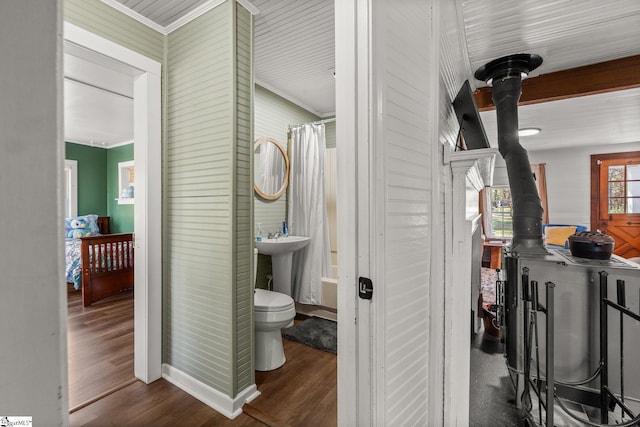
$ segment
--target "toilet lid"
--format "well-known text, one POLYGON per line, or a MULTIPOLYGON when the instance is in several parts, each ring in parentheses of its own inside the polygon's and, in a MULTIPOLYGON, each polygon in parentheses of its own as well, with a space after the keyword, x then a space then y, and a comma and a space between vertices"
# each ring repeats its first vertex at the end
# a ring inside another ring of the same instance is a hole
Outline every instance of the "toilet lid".
POLYGON ((287 295, 280 293, 256 288, 254 296, 254 307, 256 311, 282 311, 291 308, 294 304, 293 299, 287 295))

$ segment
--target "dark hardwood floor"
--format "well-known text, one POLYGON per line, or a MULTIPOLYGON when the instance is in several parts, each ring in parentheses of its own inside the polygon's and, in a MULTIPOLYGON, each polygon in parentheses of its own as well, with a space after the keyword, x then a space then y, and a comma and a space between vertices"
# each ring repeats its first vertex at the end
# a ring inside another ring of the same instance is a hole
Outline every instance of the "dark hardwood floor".
POLYGON ((269 372, 256 372, 256 383, 261 395, 243 408, 244 412, 234 420, 230 420, 162 378, 149 385, 133 379, 133 296, 123 295, 85 309, 69 294, 69 367, 70 408, 78 407, 70 416, 70 426, 176 426, 297 426, 337 426, 337 363, 336 356, 284 338, 284 345, 287 361, 283 367, 269 372), (110 390, 114 391, 85 406, 80 404, 110 390))
POLYGON ((67 316, 69 403, 70 408, 73 409, 110 390, 132 380, 134 376, 133 341, 133 291, 129 291, 83 308, 80 291, 68 291, 68 312, 67 316))

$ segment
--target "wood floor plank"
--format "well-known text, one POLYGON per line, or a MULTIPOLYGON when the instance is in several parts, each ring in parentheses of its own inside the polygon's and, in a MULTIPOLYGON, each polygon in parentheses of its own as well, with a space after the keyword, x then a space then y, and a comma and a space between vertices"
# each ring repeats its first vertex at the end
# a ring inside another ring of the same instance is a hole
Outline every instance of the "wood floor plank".
MULTIPOLYGON (((337 356, 284 338, 283 342, 287 361, 281 368, 267 372, 256 372, 256 384, 261 395, 245 407, 246 411, 234 420, 230 420, 172 384, 162 379, 147 385, 138 380, 70 414, 70 426, 230 426, 243 427, 256 426, 329 427, 337 425, 337 356)), ((79 296, 70 295, 68 311, 70 407, 74 407, 97 395, 133 378, 133 296, 122 295, 107 302, 83 308, 79 296)))
POLYGON ((94 426, 98 427, 109 426, 222 426, 247 427, 263 426, 265 425, 244 413, 232 420, 217 412, 167 381, 161 379, 147 385, 139 381, 84 408, 70 415, 70 426, 94 426))
POLYGON ((70 408, 76 407, 134 378, 133 339, 133 291, 126 292, 88 307, 82 307, 81 291, 70 291, 68 295, 68 313, 67 320, 69 403, 70 408))

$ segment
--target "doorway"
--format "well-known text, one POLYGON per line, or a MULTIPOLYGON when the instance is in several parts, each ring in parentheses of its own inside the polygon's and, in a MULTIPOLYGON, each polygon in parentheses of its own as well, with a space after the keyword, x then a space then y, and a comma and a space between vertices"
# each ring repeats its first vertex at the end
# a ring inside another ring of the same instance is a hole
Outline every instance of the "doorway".
POLYGON ((161 229, 161 88, 160 84, 161 64, 131 50, 123 47, 74 25, 64 22, 64 47, 79 47, 86 53, 85 59, 99 61, 104 58, 124 64, 134 70, 133 82, 134 104, 134 157, 136 164, 136 201, 134 211, 134 227, 136 259, 134 297, 134 376, 148 384, 161 377, 161 255, 162 240, 161 229))
POLYGON ((591 155, 591 230, 600 230, 615 240, 614 253, 624 258, 640 257, 640 152, 625 152, 595 155, 591 155))

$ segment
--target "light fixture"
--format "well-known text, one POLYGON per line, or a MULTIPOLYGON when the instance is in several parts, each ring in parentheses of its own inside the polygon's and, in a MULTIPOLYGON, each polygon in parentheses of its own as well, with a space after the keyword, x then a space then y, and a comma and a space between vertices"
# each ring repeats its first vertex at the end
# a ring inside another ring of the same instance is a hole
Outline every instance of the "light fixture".
POLYGON ((528 136, 535 135, 541 132, 541 129, 539 128, 522 128, 518 130, 518 135, 522 137, 523 136, 528 136))

